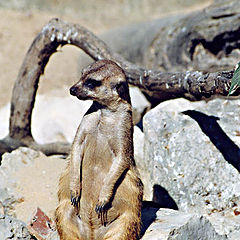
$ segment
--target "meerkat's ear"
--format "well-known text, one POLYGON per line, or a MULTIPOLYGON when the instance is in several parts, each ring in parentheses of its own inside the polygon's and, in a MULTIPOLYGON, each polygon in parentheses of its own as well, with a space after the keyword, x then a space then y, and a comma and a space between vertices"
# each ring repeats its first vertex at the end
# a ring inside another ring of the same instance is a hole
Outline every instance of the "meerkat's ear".
POLYGON ((117 83, 116 88, 117 92, 120 97, 121 98, 126 101, 130 103, 130 99, 129 92, 128 83, 126 82, 122 82, 118 84, 117 83))

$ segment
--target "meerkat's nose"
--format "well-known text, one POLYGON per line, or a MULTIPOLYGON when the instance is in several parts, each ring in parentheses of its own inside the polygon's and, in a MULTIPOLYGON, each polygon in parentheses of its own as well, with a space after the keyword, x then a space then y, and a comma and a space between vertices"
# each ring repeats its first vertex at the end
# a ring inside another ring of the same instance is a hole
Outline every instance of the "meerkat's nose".
POLYGON ((77 94, 77 87, 74 86, 70 88, 70 94, 74 96, 78 95, 77 94))

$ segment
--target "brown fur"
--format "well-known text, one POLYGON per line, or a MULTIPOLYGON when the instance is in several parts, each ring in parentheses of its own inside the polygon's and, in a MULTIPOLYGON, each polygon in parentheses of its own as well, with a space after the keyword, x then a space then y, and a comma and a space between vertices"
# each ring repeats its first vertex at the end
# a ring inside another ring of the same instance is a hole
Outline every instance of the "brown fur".
POLYGON ((143 188, 135 164, 133 156, 133 136, 132 113, 128 87, 123 70, 114 62, 107 60, 102 60, 94 63, 84 70, 81 79, 70 90, 71 94, 76 96, 80 99, 89 99, 93 100, 93 104, 85 115, 77 131, 72 147, 67 168, 60 178, 58 195, 59 201, 59 205, 56 211, 56 221, 57 227, 61 240, 93 240, 108 239, 131 240, 138 239, 140 230, 141 216, 141 204, 143 188))

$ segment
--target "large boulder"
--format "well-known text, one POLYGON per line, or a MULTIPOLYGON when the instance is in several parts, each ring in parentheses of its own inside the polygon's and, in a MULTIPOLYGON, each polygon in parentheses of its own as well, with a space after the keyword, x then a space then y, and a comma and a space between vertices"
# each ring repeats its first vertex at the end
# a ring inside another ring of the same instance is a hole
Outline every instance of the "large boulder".
POLYGON ((42 209, 49 217, 54 218, 54 212, 57 206, 57 194, 59 177, 66 165, 66 160, 58 156, 47 157, 42 153, 28 148, 22 147, 10 153, 3 154, 0 169, 0 203, 2 214, 10 215, 19 219, 27 223, 30 219, 38 207, 42 209))
POLYGON ((240 100, 231 100, 215 99, 210 101, 192 102, 182 99, 177 99, 162 103, 146 114, 143 121, 145 138, 145 153, 144 158, 145 164, 148 168, 151 178, 151 185, 159 185, 166 189, 177 205, 180 210, 188 212, 195 212, 212 216, 213 213, 228 214, 234 219, 236 227, 230 230, 222 223, 221 232, 229 234, 233 231, 240 227, 240 219, 238 214, 240 207, 240 152, 239 148, 240 144, 239 129, 240 115, 235 112, 239 110, 240 100))

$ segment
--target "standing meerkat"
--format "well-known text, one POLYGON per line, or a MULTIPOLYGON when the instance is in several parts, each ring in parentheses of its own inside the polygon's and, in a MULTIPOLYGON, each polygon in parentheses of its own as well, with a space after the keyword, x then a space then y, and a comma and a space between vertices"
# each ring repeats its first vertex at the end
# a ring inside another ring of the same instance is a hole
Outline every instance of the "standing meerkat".
POLYGON ((70 89, 70 93, 82 100, 93 100, 93 103, 83 118, 74 139, 67 167, 60 178, 58 195, 59 201, 59 205, 56 210, 56 221, 57 227, 61 240, 131 240, 138 239, 140 231, 141 219, 141 205, 143 190, 142 182, 139 178, 134 159, 133 146, 133 135, 132 112, 128 86, 124 72, 117 64, 109 60, 101 60, 94 63, 83 70, 81 79, 70 89))

